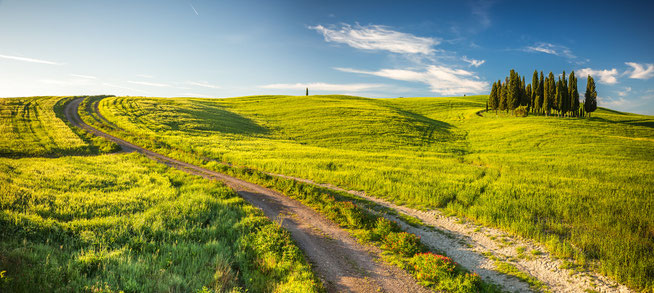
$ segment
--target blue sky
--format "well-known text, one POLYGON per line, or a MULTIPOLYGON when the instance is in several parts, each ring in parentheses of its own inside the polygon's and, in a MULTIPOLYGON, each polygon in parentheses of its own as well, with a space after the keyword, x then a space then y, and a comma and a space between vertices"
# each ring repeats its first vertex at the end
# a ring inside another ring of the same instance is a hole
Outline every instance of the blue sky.
POLYGON ((504 78, 513 67, 530 81, 534 69, 556 73, 575 71, 582 94, 586 84, 585 76, 590 73, 598 84, 600 105, 630 112, 654 114, 654 16, 654 2, 650 1, 528 1, 239 1, 180 0, 135 1, 0 0, 0 96, 103 94, 174 97, 179 96, 220 97, 267 94, 302 95, 308 86, 311 94, 347 94, 371 97, 448 96, 487 94, 493 81, 504 78))

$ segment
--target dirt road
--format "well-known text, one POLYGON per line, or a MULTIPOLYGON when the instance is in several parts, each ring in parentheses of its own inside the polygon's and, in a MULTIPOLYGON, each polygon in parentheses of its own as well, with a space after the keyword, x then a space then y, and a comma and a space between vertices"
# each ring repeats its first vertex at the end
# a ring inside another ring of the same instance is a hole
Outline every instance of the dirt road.
MULTIPOLYGON (((502 260, 514 266, 522 272, 526 273, 542 282, 552 292, 586 292, 590 291, 627 293, 632 291, 627 287, 598 273, 590 271, 578 272, 573 269, 564 268, 564 260, 557 259, 549 254, 544 246, 528 239, 514 236, 495 228, 479 226, 469 222, 463 222, 458 218, 444 215, 436 210, 424 211, 394 204, 388 201, 368 195, 364 192, 344 189, 330 184, 321 184, 310 180, 278 174, 268 173, 269 175, 287 178, 337 191, 346 192, 382 206, 392 209, 399 213, 415 217, 436 229, 427 229, 423 227, 413 227, 406 224, 402 225, 406 231, 420 236, 423 242, 433 248, 443 251, 465 267, 478 273, 484 279, 499 285, 505 290, 512 292, 522 292, 531 291, 527 283, 499 272, 496 268, 496 262, 493 258, 502 260), (539 255, 533 255, 531 251, 539 251, 539 255)), ((401 224, 403 223, 402 219, 386 215, 401 224)))
POLYGON ((186 172, 221 181, 253 205, 261 209, 270 220, 281 221, 283 227, 290 232, 294 240, 304 252, 317 274, 329 292, 430 292, 417 284, 413 278, 401 269, 383 263, 378 257, 379 251, 373 248, 362 246, 344 230, 311 209, 277 192, 233 177, 179 161, 145 149, 91 127, 81 120, 77 111, 83 98, 77 98, 66 105, 64 110, 66 118, 74 125, 84 129, 98 136, 104 137, 118 144, 127 152, 137 152, 157 161, 186 172))

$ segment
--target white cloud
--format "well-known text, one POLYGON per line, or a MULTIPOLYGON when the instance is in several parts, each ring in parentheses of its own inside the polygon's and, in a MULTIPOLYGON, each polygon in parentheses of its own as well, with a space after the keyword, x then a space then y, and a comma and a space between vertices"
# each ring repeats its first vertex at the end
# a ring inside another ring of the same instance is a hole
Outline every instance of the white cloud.
POLYGON ((354 84, 334 84, 318 82, 313 83, 306 83, 284 84, 272 84, 260 86, 260 88, 271 89, 283 89, 304 90, 305 88, 309 88, 309 90, 330 91, 347 92, 358 92, 387 87, 387 85, 381 84, 356 83, 354 84))
POLYGON ((631 87, 625 87, 623 91, 618 91, 618 95, 622 97, 626 96, 632 89, 631 87))
POLYGON ((625 64, 629 65, 634 69, 626 72, 628 73, 630 78, 635 79, 648 79, 654 77, 654 64, 641 64, 633 62, 626 62, 625 64), (647 68, 644 67, 646 66, 647 68))
POLYGON ((149 86, 156 87, 170 87, 172 86, 168 84, 158 83, 147 82, 137 81, 128 81, 128 83, 132 83, 133 84, 149 86))
POLYGON ((0 58, 12 60, 21 61, 25 62, 36 63, 52 65, 63 65, 63 63, 56 62, 45 60, 32 58, 15 56, 4 55, 0 55, 0 58))
POLYGON ((621 98, 615 99, 611 97, 598 97, 598 100, 599 106, 609 108, 624 108, 624 107, 632 105, 633 103, 623 98, 621 98))
POLYGON ((487 92, 489 87, 488 82, 480 81, 478 77, 471 72, 460 69, 453 69, 442 66, 430 65, 423 71, 417 71, 405 69, 384 69, 377 71, 367 71, 348 68, 334 68, 337 70, 346 72, 371 75, 404 81, 415 82, 420 82, 429 85, 432 92, 444 95, 450 95, 471 94, 487 92))
POLYGON ((354 48, 368 50, 383 50, 401 54, 415 54, 430 55, 435 52, 434 46, 439 44, 440 40, 434 38, 424 37, 418 37, 414 35, 400 32, 392 30, 385 26, 379 25, 375 25, 361 26, 357 24, 353 27, 347 24, 343 24, 340 28, 328 28, 321 25, 314 26, 309 28, 322 33, 326 41, 346 44, 354 48))
POLYGON ((599 81, 606 84, 615 84, 618 82, 616 77, 618 73, 617 69, 605 70, 594 70, 590 68, 584 68, 576 71, 576 75, 580 78, 585 78, 589 75, 600 78, 599 81))
POLYGON ((70 74, 70 76, 77 77, 77 78, 92 79, 96 79, 98 78, 94 76, 84 75, 74 74, 70 74))
POLYGON ((203 81, 204 82, 187 82, 187 84, 195 86, 203 87, 208 88, 215 89, 219 89, 222 87, 215 85, 213 85, 203 81))
POLYGON ((465 63, 466 62, 470 64, 469 66, 479 67, 481 65, 485 63, 485 60, 468 59, 466 56, 463 56, 462 59, 465 63))
POLYGON ((523 51, 530 52, 537 52, 549 54, 564 57, 571 59, 575 59, 576 57, 569 48, 565 47, 566 46, 552 44, 550 43, 541 42, 533 45, 525 47, 523 51))

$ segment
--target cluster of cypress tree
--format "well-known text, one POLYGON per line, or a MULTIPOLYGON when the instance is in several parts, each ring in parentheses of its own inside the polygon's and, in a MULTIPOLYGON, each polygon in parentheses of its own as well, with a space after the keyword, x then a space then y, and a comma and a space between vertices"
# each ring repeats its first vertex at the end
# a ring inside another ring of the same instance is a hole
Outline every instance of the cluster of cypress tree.
POLYGON ((546 78, 541 70, 540 77, 537 70, 535 70, 532 79, 532 83, 525 85, 525 79, 512 69, 509 76, 503 81, 499 80, 493 84, 487 105, 487 109, 518 112, 516 109, 534 114, 576 117, 584 116, 596 110, 597 106, 597 95, 594 80, 589 74, 585 97, 584 104, 580 106, 579 93, 577 87, 577 79, 572 71, 567 80, 565 70, 557 81, 551 71, 546 78))

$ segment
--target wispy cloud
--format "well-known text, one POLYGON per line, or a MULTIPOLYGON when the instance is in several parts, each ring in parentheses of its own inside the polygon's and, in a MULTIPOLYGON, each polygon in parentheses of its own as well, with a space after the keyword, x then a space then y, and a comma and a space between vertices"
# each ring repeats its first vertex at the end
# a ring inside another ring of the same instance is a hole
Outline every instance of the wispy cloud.
MULTIPOLYGON (((487 92, 489 87, 487 82, 481 81, 475 73, 460 69, 456 69, 459 65, 432 64, 437 63, 436 56, 437 51, 441 56, 448 52, 434 48, 441 43, 441 38, 419 37, 412 34, 396 31, 386 26, 376 25, 362 26, 358 24, 354 25, 343 24, 339 27, 326 27, 319 25, 310 28, 323 34, 326 42, 333 42, 345 44, 357 49, 366 50, 384 51, 393 54, 399 54, 407 59, 411 65, 402 66, 409 69, 383 69, 376 71, 370 71, 347 68, 334 68, 338 71, 383 77, 395 80, 424 83, 429 86, 431 91, 443 95, 454 95, 487 92)), ((485 63, 485 60, 468 59, 465 55, 461 60, 472 66, 477 67, 485 63)), ((452 55, 448 60, 459 60, 452 55)))
POLYGON ((644 114, 650 115, 652 114, 652 110, 651 106, 654 99, 654 95, 650 95, 644 94, 645 95, 638 94, 640 95, 632 95, 629 97, 620 97, 616 98, 609 96, 598 96, 598 105, 600 106, 618 110, 644 114))
POLYGON ((154 76, 146 74, 137 74, 136 76, 138 77, 152 79, 150 78, 154 78, 154 76))
POLYGON ((74 74, 70 74, 70 76, 77 77, 77 78, 92 79, 96 79, 98 78, 94 76, 84 75, 74 74))
POLYGON ((0 58, 5 59, 34 63, 44 64, 53 65, 63 65, 63 63, 39 59, 24 57, 16 56, 4 55, 0 55, 0 58))
POLYGON ((158 83, 149 82, 137 81, 126 81, 129 83, 133 84, 149 86, 156 87, 170 87, 172 86, 168 84, 158 83))
POLYGON ((210 84, 207 82, 188 82, 185 84, 202 87, 214 89, 220 89, 221 87, 216 85, 210 84))
POLYGON ((472 7, 472 13, 476 18, 484 29, 491 26, 491 21, 489 13, 490 8, 494 4, 493 1, 484 0, 480 0, 471 3, 472 7))
POLYGON ((285 84, 281 83, 277 84, 272 84, 260 86, 260 88, 271 89, 283 89, 302 90, 308 88, 311 90, 327 91, 344 92, 358 92, 372 90, 387 87, 387 85, 381 84, 358 83, 350 84, 335 84, 319 82, 312 83, 305 83, 285 84))
POLYGON ((482 81, 472 72, 460 69, 454 69, 442 66, 430 65, 423 71, 418 71, 406 69, 383 69, 376 71, 369 71, 346 68, 334 68, 337 70, 344 72, 363 74, 377 76, 397 80, 423 83, 429 85, 431 91, 443 95, 454 95, 480 93, 487 92, 489 87, 488 82, 482 81))
POLYGON ((598 97, 598 101, 600 106, 610 108, 623 108, 626 106, 630 106, 634 103, 621 97, 616 99, 611 97, 598 97))
POLYGON ((91 81, 88 79, 82 79, 76 78, 78 79, 44 79, 38 80, 42 83, 50 85, 67 87, 72 86, 80 86, 89 84, 91 81))
POLYGON ((414 35, 393 30, 386 26, 378 25, 374 25, 362 26, 357 24, 354 26, 347 24, 343 24, 339 27, 327 27, 320 25, 308 27, 322 34, 327 42, 333 42, 346 44, 354 48, 366 50, 380 50, 403 54, 415 54, 430 55, 435 52, 434 46, 438 45, 441 41, 435 38, 419 37, 414 35))
POLYGON ((626 62, 625 64, 629 65, 633 69, 625 72, 629 74, 629 78, 636 79, 648 79, 654 77, 654 64, 641 64, 633 62, 626 62))
POLYGON ((577 58, 568 47, 544 42, 540 42, 530 46, 525 47, 523 51, 530 52, 537 52, 549 54, 564 57, 569 59, 573 59, 577 58))
POLYGON ((190 6, 196 15, 199 16, 199 14, 195 7, 190 3, 189 2, 190 6))
POLYGON ((631 93, 632 88, 630 87, 625 87, 623 91, 619 91, 617 92, 619 96, 623 97, 627 95, 630 91, 631 93))
POLYGON ((469 63, 469 66, 479 67, 481 65, 485 63, 485 60, 468 59, 465 55, 464 57, 463 55, 462 60, 465 62, 469 63))
POLYGON ((618 82, 617 77, 618 73, 617 69, 605 70, 594 70, 590 68, 585 68, 576 71, 576 75, 580 78, 585 78, 589 75, 595 77, 599 77, 599 82, 607 84, 615 84, 618 82))

